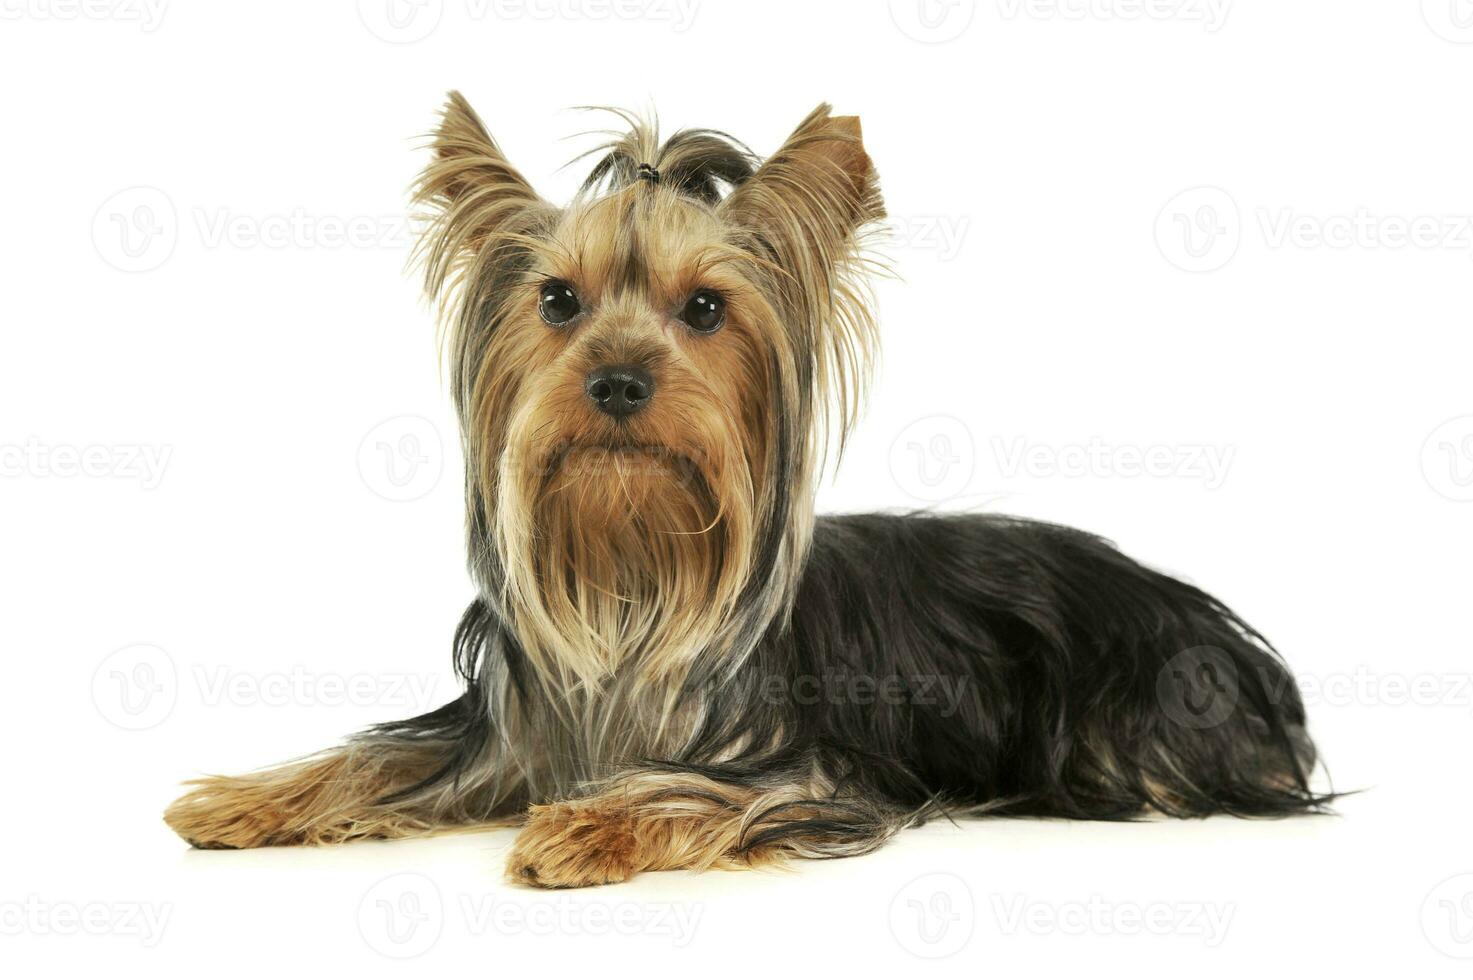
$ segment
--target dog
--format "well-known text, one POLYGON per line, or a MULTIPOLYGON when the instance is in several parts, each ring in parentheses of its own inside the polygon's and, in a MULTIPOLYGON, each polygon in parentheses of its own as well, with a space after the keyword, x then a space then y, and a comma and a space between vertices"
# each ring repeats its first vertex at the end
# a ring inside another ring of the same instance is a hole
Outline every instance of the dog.
POLYGON ((1215 597, 1131 560, 1101 538, 1061 526, 993 514, 814 516, 815 483, 855 422, 875 349, 872 234, 886 214, 858 120, 817 107, 765 161, 723 132, 684 129, 661 142, 656 128, 629 113, 567 208, 546 203, 504 155, 468 103, 452 91, 413 196, 427 221, 418 254, 441 320, 464 450, 469 568, 478 589, 453 638, 464 694, 429 714, 373 728, 324 753, 249 775, 198 779, 164 816, 176 833, 201 849, 320 844, 521 822, 506 868, 512 881, 543 887, 598 886, 651 870, 732 868, 869 853, 900 830, 941 814, 1125 820, 1147 815, 1264 817, 1325 811, 1334 795, 1310 787, 1317 760, 1294 679, 1271 645, 1215 597))

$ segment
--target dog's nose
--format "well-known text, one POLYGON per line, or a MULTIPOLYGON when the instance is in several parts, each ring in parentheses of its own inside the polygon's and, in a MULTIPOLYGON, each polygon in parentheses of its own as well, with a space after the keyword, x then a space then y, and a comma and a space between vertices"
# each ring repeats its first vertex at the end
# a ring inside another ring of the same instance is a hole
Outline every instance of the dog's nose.
POLYGON ((617 419, 632 415, 644 408, 651 400, 654 390, 653 380, 648 371, 636 365, 621 364, 600 367, 589 375, 585 384, 585 390, 599 410, 617 419))

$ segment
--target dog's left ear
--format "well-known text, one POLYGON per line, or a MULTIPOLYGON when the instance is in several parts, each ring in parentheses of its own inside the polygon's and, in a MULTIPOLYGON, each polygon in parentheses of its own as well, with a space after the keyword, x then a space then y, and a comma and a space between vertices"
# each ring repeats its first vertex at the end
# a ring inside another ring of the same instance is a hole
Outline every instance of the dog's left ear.
POLYGON ((831 107, 824 103, 810 113, 778 151, 765 161, 725 202, 724 210, 731 220, 753 233, 783 269, 807 283, 855 249, 857 236, 865 226, 885 216, 874 168, 863 144, 858 116, 831 116, 831 107))
POLYGON ((853 421, 866 377, 875 333, 865 285, 864 232, 886 216, 876 174, 863 143, 858 116, 832 116, 830 106, 822 104, 809 114, 778 151, 728 196, 721 206, 723 215, 749 237, 749 249, 780 270, 779 299, 797 341, 817 358, 817 381, 839 412, 841 433, 853 421))

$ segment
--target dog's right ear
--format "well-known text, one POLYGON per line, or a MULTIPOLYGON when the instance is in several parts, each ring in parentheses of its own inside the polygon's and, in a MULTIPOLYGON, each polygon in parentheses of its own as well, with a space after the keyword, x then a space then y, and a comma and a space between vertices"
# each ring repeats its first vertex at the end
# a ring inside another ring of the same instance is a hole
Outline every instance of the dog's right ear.
POLYGON ((509 163, 465 98, 458 91, 450 91, 440 123, 430 142, 434 156, 415 184, 413 197, 428 219, 421 245, 429 293, 438 294, 454 272, 482 256, 500 240, 512 240, 525 235, 554 209, 540 198, 521 174, 509 163))

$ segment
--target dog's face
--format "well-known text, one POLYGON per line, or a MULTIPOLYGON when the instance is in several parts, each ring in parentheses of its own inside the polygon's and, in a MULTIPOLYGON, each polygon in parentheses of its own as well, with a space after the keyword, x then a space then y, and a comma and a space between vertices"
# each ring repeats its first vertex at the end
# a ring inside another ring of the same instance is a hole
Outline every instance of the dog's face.
MULTIPOLYGON (((769 477, 776 360, 792 357, 774 310, 741 268, 746 262, 731 250, 719 220, 676 195, 635 185, 564 211, 546 237, 528 245, 528 264, 482 356, 472 439, 500 448, 487 459, 496 469, 482 477, 498 490, 497 508, 521 514, 543 537, 565 544, 572 564, 588 573, 609 573, 619 563, 689 562, 691 546, 745 537, 769 477)), ((745 548, 737 546, 730 558, 739 564, 745 548)))
POLYGON ((743 606, 770 616, 784 599, 807 536, 817 439, 827 403, 836 395, 847 420, 867 359, 869 322, 853 277, 860 229, 882 212, 856 122, 814 112, 779 154, 759 168, 745 151, 713 133, 679 133, 663 146, 642 126, 611 146, 578 199, 564 209, 545 204, 504 158, 467 105, 452 96, 418 195, 435 210, 426 248, 431 289, 447 299, 454 376, 467 454, 474 566, 539 663, 586 682, 637 659, 652 674, 679 668, 741 623, 743 606))

